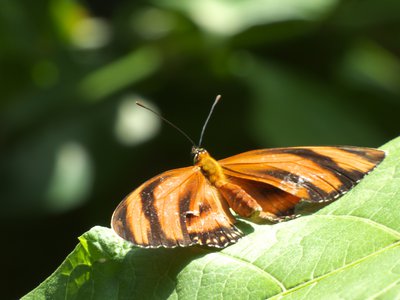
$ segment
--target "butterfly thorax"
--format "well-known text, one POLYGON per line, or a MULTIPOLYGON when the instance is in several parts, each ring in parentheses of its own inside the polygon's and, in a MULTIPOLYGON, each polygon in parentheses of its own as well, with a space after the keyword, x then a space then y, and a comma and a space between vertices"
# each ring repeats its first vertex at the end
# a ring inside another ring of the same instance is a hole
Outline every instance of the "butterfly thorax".
POLYGON ((205 149, 199 148, 192 148, 192 152, 194 155, 194 162, 195 166, 200 166, 201 170, 204 175, 214 186, 218 186, 225 181, 225 177, 223 173, 222 169, 219 163, 213 158, 210 155, 205 149))

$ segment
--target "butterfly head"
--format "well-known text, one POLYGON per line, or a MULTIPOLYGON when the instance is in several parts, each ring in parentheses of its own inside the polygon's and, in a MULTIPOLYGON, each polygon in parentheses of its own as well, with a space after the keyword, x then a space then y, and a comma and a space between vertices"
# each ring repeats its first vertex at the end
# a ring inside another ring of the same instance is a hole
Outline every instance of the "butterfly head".
POLYGON ((194 164, 198 163, 203 157, 208 156, 209 156, 208 152, 204 148, 196 147, 198 146, 193 146, 191 152, 191 153, 193 156, 194 164))

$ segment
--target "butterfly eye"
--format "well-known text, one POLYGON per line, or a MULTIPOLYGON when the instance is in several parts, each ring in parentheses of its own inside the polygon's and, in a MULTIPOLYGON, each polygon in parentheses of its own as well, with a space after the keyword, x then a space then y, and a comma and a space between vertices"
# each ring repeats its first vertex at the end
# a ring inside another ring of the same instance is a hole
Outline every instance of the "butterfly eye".
POLYGON ((193 163, 195 164, 199 162, 201 160, 202 156, 207 154, 207 152, 204 148, 192 147, 192 151, 191 152, 194 157, 193 159, 193 163))

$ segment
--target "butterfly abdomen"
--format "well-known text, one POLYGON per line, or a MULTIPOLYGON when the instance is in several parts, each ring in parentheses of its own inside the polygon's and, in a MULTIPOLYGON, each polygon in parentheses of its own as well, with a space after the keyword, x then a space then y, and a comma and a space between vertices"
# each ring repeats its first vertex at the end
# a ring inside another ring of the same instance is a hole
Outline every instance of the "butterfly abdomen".
POLYGON ((253 197, 252 197, 244 190, 239 186, 230 182, 224 182, 219 186, 219 190, 222 195, 227 201, 232 209, 242 217, 252 217, 262 211, 261 207, 253 197))

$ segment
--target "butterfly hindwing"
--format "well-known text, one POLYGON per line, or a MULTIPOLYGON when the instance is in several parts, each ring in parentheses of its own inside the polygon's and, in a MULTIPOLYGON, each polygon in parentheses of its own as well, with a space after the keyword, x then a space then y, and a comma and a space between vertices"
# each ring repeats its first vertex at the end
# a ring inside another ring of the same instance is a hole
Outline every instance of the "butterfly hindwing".
POLYGON ((149 180, 125 198, 115 211, 112 220, 112 227, 120 236, 138 246, 151 248, 164 247, 188 246, 196 244, 201 244, 218 247, 223 247, 236 241, 242 234, 233 224, 235 220, 229 211, 226 203, 221 197, 218 191, 204 177, 197 166, 168 171, 149 180))
POLYGON ((240 187, 260 206, 260 217, 264 219, 271 219, 272 222, 276 218, 286 217, 294 214, 294 207, 300 202, 300 198, 288 193, 273 186, 264 183, 240 178, 236 177, 228 177, 229 182, 231 182, 240 187))

